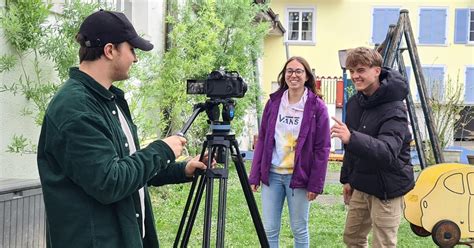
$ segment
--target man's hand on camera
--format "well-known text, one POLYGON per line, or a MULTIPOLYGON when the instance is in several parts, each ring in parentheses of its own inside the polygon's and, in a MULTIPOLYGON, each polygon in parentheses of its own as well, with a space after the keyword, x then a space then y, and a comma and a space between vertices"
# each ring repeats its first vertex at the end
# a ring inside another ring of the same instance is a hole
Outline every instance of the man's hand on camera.
POLYGON ((180 156, 186 143, 187 142, 185 138, 180 136, 174 135, 163 139, 161 140, 164 142, 170 147, 174 154, 176 158, 180 156))

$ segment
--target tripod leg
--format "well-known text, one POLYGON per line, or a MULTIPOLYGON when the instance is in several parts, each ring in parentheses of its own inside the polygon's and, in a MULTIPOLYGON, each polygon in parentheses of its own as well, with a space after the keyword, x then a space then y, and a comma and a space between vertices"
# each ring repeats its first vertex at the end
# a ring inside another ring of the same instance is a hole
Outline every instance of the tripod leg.
POLYGON ((213 185, 214 181, 213 178, 208 178, 207 182, 206 183, 206 194, 205 211, 204 216, 203 237, 203 247, 207 247, 206 248, 210 247, 210 236, 212 220, 212 213, 213 191, 213 185))
MULTIPOLYGON (((228 175, 225 175, 219 179, 219 192, 218 211, 217 226, 217 230, 216 247, 224 247, 225 225, 226 211, 227 189, 227 183, 228 175)), ((227 172, 228 170, 228 154, 229 150, 227 146, 227 149, 225 149, 225 152, 224 159, 225 157, 224 168, 227 172)))
POLYGON ((261 219, 258 210, 256 202, 253 194, 250 187, 242 156, 241 156, 237 141, 233 139, 231 148, 235 148, 235 155, 233 158, 240 181, 249 209, 260 243, 261 247, 269 247, 269 245, 261 219))
MULTIPOLYGON (((213 187, 215 178, 213 174, 213 168, 206 171, 205 175, 207 179, 206 184, 206 197, 204 217, 203 230, 203 247, 209 248, 211 244, 210 239, 212 220, 212 216, 213 194, 213 187)), ((209 146, 208 148, 209 152, 208 151, 209 166, 214 159, 217 151, 217 147, 213 145, 213 141, 206 142, 209 146)))
MULTIPOLYGON (((183 213, 178 231, 173 247, 178 247, 181 236, 182 230, 185 222, 189 207, 191 203, 193 195, 195 196, 186 227, 182 240, 181 247, 187 247, 189 240, 190 235, 194 224, 198 209, 206 183, 207 179, 205 172, 198 177, 196 174, 191 186, 190 193, 189 193, 185 208, 183 213), (200 177, 198 188, 196 194, 194 194, 195 187, 197 181, 200 177)), ((208 142, 206 140, 203 144, 203 147, 201 151, 200 158, 201 159, 203 158, 205 153, 208 142)))
MULTIPOLYGON (((201 175, 200 178, 198 187, 196 193, 194 197, 194 201, 190 212, 187 224, 185 229, 180 247, 187 247, 192 229, 193 226, 195 221, 200 202, 204 191, 204 187, 206 186, 207 177, 205 175, 201 175)), ((175 239, 175 241, 174 248, 178 247, 178 244, 175 239)))
POLYGON ((181 219, 177 234, 174 243, 174 247, 177 247, 179 243, 186 220, 186 219, 194 194, 198 179, 198 177, 195 177, 193 180, 184 210, 181 219))

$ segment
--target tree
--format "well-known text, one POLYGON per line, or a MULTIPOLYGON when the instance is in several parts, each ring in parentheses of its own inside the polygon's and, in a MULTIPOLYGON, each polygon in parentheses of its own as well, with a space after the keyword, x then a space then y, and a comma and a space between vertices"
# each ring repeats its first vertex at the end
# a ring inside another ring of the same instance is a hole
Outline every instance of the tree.
MULTIPOLYGON (((186 96, 186 79, 203 79, 213 70, 223 67, 227 70, 239 72, 249 85, 249 90, 244 98, 238 100, 234 121, 232 123, 234 131, 240 133, 244 125, 242 117, 249 106, 254 106, 256 102, 256 95, 260 94, 255 73, 256 68, 254 63, 261 54, 263 39, 268 29, 267 24, 254 22, 254 18, 258 12, 263 10, 267 6, 258 5, 248 0, 238 1, 190 1, 183 7, 172 6, 173 13, 167 17, 168 24, 172 26, 172 30, 169 34, 170 48, 165 52, 162 62, 152 55, 140 59, 150 66, 149 68, 137 67, 141 70, 136 79, 142 82, 138 87, 133 79, 123 83, 125 87, 130 88, 135 99, 134 108, 137 124, 141 129, 141 137, 148 139, 170 135, 178 131, 191 114, 193 104, 205 100, 205 96, 186 96)), ((207 130, 206 117, 203 115, 197 118, 189 133, 192 150, 196 149, 202 140, 193 138, 203 137, 207 130)))

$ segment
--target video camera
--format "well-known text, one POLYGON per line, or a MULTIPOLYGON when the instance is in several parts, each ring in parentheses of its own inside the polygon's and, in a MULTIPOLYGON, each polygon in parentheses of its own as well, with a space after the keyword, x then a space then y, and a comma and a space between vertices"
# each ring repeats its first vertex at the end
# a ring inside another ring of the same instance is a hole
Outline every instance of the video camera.
POLYGON ((232 71, 229 72, 221 69, 222 70, 216 70, 211 72, 206 80, 187 80, 187 94, 206 94, 207 97, 214 98, 233 98, 231 97, 241 98, 244 96, 247 90, 247 85, 239 74, 238 72, 232 71))

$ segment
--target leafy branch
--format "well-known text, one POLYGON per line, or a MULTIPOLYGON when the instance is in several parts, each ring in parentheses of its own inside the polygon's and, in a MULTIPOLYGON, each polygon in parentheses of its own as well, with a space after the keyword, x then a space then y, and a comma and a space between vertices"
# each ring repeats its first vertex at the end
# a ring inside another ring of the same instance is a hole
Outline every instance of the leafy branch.
MULTIPOLYGON (((11 54, 4 54, 0 56, 0 73, 9 73, 14 76, 18 74, 17 79, 13 82, 0 82, 0 93, 22 94, 32 104, 33 110, 26 106, 20 114, 32 116, 36 125, 41 125, 43 120, 47 105, 60 84, 57 80, 50 80, 55 77, 43 71, 50 62, 54 62, 54 67, 61 80, 65 80, 68 73, 68 68, 77 63, 77 46, 74 41, 81 20, 97 8, 98 4, 91 4, 74 1, 65 5, 63 14, 56 16, 56 22, 50 25, 46 18, 50 15, 51 5, 41 0, 11 0, 0 16, 0 27, 4 30, 4 35, 10 46, 11 54)), ((12 143, 17 145, 21 144, 23 136, 14 136, 12 143)), ((9 149, 9 151, 17 151, 17 149, 9 149)))

